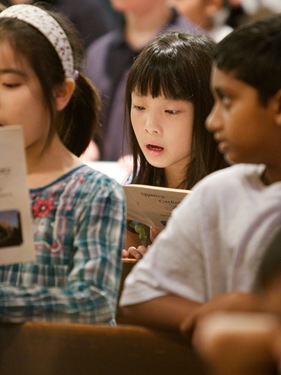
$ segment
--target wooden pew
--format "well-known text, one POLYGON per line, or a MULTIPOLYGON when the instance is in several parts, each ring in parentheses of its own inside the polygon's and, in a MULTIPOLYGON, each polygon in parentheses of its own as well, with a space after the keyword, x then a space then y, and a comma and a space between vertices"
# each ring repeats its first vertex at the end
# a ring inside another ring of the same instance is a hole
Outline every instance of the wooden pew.
POLYGON ((122 325, 116 327, 105 325, 85 325, 75 324, 27 322, 22 324, 0 324, 0 375, 7 375, 128 375, 162 375, 166 374, 177 375, 205 375, 205 368, 190 346, 178 335, 137 326, 122 325))

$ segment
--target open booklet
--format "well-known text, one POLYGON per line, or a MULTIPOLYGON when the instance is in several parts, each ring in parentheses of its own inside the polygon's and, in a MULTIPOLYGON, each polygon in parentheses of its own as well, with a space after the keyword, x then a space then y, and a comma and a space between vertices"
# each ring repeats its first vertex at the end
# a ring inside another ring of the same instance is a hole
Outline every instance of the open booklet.
POLYGON ((27 180, 27 176, 22 128, 19 126, 2 126, 0 129, 0 264, 7 264, 31 261, 35 259, 35 250, 33 242, 31 211, 27 180))
POLYGON ((171 215, 172 210, 175 208, 190 191, 189 190, 175 189, 135 184, 123 185, 123 187, 125 192, 127 204, 127 219, 142 223, 148 226, 153 225, 161 230, 165 227, 166 223, 171 215))

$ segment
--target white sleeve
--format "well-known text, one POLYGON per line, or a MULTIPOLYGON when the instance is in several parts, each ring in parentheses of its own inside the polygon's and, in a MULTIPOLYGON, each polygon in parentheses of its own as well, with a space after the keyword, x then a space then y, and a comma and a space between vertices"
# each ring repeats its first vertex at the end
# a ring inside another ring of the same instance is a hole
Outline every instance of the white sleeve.
MULTIPOLYGON (((262 197, 268 190, 263 187, 260 182, 260 176, 263 166, 237 164, 213 173, 200 181, 174 211, 166 227, 157 238, 148 252, 133 269, 126 280, 124 290, 121 297, 121 305, 128 305, 144 302, 165 295, 172 294, 198 302, 206 302, 219 293, 236 290, 247 291, 252 287, 252 278, 253 272, 249 271, 250 267, 256 267, 257 259, 257 238, 261 244, 261 234, 266 238, 267 231, 272 229, 268 225, 268 220, 264 220, 264 212, 268 215, 269 209, 269 203, 276 211, 276 202, 269 191, 269 199, 262 197), (257 232, 257 220, 263 220, 263 231, 257 232), (261 203, 266 199, 265 211, 261 210, 261 203)), ((281 213, 277 207, 277 216, 281 213)))

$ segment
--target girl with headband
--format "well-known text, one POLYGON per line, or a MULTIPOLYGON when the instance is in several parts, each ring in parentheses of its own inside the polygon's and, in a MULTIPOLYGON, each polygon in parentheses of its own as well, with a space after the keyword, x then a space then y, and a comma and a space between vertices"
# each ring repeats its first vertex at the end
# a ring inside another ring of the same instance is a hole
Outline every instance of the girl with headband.
POLYGON ((121 252, 124 240, 125 216, 125 202, 122 188, 113 180, 81 163, 79 156, 85 149, 99 125, 98 120, 100 102, 96 90, 79 70, 83 55, 79 40, 72 26, 59 14, 48 12, 38 6, 22 4, 4 9, 0 14, 0 126, 22 125, 24 134, 29 186, 32 205, 34 240, 37 261, 33 263, 16 264, 0 267, 0 320, 11 322, 38 320, 71 321, 85 323, 114 323, 121 272, 121 252))

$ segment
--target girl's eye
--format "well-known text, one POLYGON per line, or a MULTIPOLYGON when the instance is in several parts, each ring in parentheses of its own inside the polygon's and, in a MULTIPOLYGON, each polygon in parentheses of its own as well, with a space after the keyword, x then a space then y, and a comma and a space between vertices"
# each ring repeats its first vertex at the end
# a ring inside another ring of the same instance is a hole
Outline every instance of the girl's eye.
POLYGON ((133 105, 133 109, 136 109, 138 111, 144 110, 145 108, 141 106, 135 105, 133 105))
POLYGON ((174 115, 175 113, 176 115, 178 111, 176 110, 165 110, 166 113, 174 115))
POLYGON ((3 83, 3 86, 9 88, 14 88, 20 86, 20 84, 18 83, 3 83))

